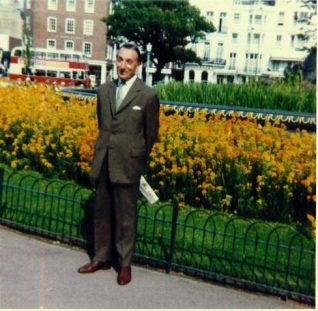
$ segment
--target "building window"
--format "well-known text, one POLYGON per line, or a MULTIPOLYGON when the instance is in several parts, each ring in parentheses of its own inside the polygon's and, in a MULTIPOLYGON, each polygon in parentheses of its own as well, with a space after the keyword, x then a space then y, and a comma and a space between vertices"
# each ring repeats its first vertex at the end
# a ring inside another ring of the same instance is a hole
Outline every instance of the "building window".
POLYGON ((291 47, 294 47, 295 41, 295 35, 291 35, 291 47))
POLYGON ((47 39, 47 48, 50 49, 56 49, 56 40, 54 39, 47 39))
POLYGON ((230 70, 234 70, 236 66, 236 53, 230 53, 230 59, 229 68, 230 70))
POLYGON ((67 41, 69 40, 65 41, 65 50, 72 50, 73 52, 74 48, 74 41, 67 41))
POLYGON ((223 56, 223 43, 221 42, 219 42, 217 47, 216 56, 216 57, 218 61, 222 60, 223 56))
POLYGON ((76 11, 76 0, 67 0, 66 5, 66 11, 70 11, 72 12, 76 11))
POLYGON ((56 60, 59 59, 59 54, 58 53, 50 52, 48 53, 47 54, 47 58, 50 59, 56 60))
POLYGON ((88 13, 94 13, 94 10, 95 0, 85 0, 85 12, 88 13))
POLYGON ((234 23, 239 23, 240 19, 240 13, 235 13, 234 16, 234 23))
POLYGON ((234 82, 234 76, 228 76, 227 79, 227 83, 229 84, 233 84, 234 82))
POLYGON ((247 43, 250 44, 251 44, 251 33, 248 33, 247 43))
POLYGON ((92 43, 88 42, 84 42, 83 45, 83 54, 90 57, 92 56, 92 43))
POLYGON ((299 12, 299 19, 308 19, 309 15, 309 13, 307 12, 299 12))
POLYGON ((84 20, 83 34, 89 36, 93 35, 94 21, 92 20, 84 20))
POLYGON ((210 44, 209 42, 205 42, 204 49, 204 60, 209 60, 210 56, 210 44))
POLYGON ((55 17, 48 17, 47 22, 47 31, 50 32, 56 32, 57 30, 57 18, 55 17))
POLYGON ((219 24, 218 31, 221 32, 225 33, 226 31, 226 13, 222 12, 221 14, 220 12, 219 24))
POLYGON ((279 70, 279 62, 277 61, 272 61, 272 69, 274 72, 278 72, 279 70))
POLYGON ((278 26, 283 26, 284 24, 284 14, 285 16, 284 12, 279 12, 278 22, 278 26))
POLYGON ((232 33, 232 43, 236 44, 238 41, 238 33, 232 33))
POLYGON ((309 15, 309 14, 310 13, 306 12, 302 11, 304 12, 299 12, 298 17, 298 22, 304 22, 308 21, 309 15))
POLYGON ((74 34, 75 32, 75 19, 67 18, 65 21, 65 31, 66 33, 70 33, 74 34))
POLYGON ((224 82, 224 80, 225 76, 223 75, 217 75, 217 84, 223 84, 224 82))
POLYGON ((66 54, 62 53, 64 54, 60 54, 60 59, 62 60, 69 61, 73 58, 72 57, 70 54, 66 54))
POLYGON ((211 21, 212 21, 213 17, 213 12, 211 11, 207 11, 206 14, 208 20, 211 21))
POLYGON ((262 22, 262 15, 255 15, 254 20, 255 24, 261 24, 262 22))
POLYGON ((256 74, 258 71, 258 65, 259 55, 255 53, 247 53, 246 56, 245 70, 246 72, 256 74))
POLYGON ((58 0, 48 0, 48 9, 51 10, 57 10, 58 6, 58 0))
POLYGON ((203 71, 201 75, 201 81, 207 82, 208 80, 208 72, 207 71, 203 71))
POLYGON ((260 34, 253 34, 253 44, 258 44, 256 45, 260 44, 260 34))
POLYGON ((281 46, 282 42, 282 35, 277 35, 276 38, 276 44, 277 46, 281 46))
POLYGON ((195 77, 195 72, 192 70, 190 70, 189 73, 189 79, 190 81, 194 81, 195 77))

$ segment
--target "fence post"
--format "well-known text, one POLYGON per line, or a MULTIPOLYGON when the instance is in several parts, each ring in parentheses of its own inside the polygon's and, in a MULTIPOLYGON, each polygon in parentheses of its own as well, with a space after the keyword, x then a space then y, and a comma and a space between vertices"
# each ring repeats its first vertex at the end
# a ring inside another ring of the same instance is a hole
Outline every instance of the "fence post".
POLYGON ((172 206, 173 206, 172 220, 172 224, 170 240, 170 248, 169 253, 168 264, 166 270, 166 271, 168 274, 171 270, 172 262, 174 253, 175 245, 176 232, 178 215, 179 210, 178 199, 174 200, 173 200, 172 206))

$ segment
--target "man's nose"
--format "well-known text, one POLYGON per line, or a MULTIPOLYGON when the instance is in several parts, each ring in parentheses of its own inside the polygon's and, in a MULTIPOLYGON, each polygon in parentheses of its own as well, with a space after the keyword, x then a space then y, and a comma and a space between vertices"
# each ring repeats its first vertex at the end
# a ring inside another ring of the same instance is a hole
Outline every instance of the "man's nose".
POLYGON ((123 69, 127 68, 126 67, 126 63, 125 62, 121 62, 120 64, 120 68, 123 69))

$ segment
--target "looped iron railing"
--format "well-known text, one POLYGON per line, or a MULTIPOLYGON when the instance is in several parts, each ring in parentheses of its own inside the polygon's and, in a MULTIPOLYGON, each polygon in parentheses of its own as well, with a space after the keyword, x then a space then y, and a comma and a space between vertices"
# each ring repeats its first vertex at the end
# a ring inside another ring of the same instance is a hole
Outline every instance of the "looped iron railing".
MULTIPOLYGON (((267 222, 247 219, 201 209, 190 209, 179 208, 177 204, 168 202, 150 205, 141 197, 138 203, 138 218, 135 260, 164 268, 167 272, 174 270, 242 287, 289 297, 313 304, 315 300, 315 241, 303 235, 291 226, 271 224, 267 222)), ((15 228, 74 245, 85 247, 91 253, 93 230, 92 222, 94 198, 94 191, 80 187, 73 183, 57 180, 50 180, 31 174, 4 171, 0 167, 0 223, 15 228)))
POLYGON ((59 180, 50 180, 30 174, 25 175, 17 172, 13 172, 5 174, 4 170, 0 169, 0 200, 1 206, 0 213, 1 221, 4 225, 9 223, 17 227, 55 239, 70 243, 79 239, 85 241, 81 236, 83 230, 82 223, 77 220, 84 218, 83 209, 81 207, 91 194, 91 191, 82 188, 70 182, 66 183, 59 180))
MULTIPOLYGON (((254 119, 258 122, 263 122, 268 121, 272 122, 279 121, 284 124, 290 129, 305 129, 311 131, 316 131, 316 114, 312 113, 306 113, 283 111, 264 109, 241 107, 222 105, 215 105, 200 103, 191 103, 167 101, 161 100, 160 104, 174 111, 179 112, 185 112, 189 114, 197 112, 204 111, 208 114, 214 116, 212 115, 218 114, 224 117, 230 117, 235 116, 242 119, 250 118, 254 119)), ((66 100, 68 98, 68 94, 72 94, 81 99, 89 98, 93 98, 97 96, 97 90, 89 90, 66 88, 62 88, 61 92, 66 100)))

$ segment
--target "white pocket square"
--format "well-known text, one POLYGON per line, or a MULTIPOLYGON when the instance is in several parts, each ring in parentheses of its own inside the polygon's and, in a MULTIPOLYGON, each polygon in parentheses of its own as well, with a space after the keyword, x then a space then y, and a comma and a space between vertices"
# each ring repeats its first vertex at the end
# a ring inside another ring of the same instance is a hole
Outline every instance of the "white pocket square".
POLYGON ((133 106, 132 109, 135 110, 141 110, 141 107, 137 106, 133 106))

